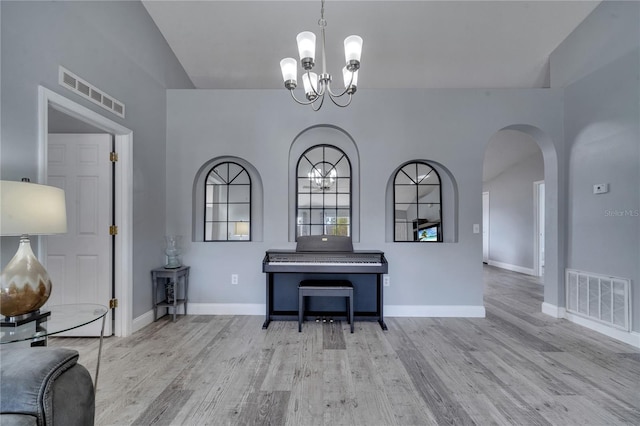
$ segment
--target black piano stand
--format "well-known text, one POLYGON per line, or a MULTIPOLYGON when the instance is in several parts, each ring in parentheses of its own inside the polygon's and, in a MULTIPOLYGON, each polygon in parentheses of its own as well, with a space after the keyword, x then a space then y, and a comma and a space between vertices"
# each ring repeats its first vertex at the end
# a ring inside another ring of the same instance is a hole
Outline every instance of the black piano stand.
MULTIPOLYGON (((274 311, 273 303, 274 285, 274 272, 266 272, 266 309, 265 320, 262 326, 262 329, 267 329, 272 320, 281 320, 298 321, 298 311, 290 311, 278 312, 274 311)), ((382 330, 387 331, 388 327, 384 321, 383 312, 383 294, 382 273, 377 273, 376 278, 377 304, 377 311, 371 317, 372 319, 377 320, 382 330)), ((357 311, 351 319, 352 323, 358 318, 357 311)), ((360 315, 360 320, 366 320, 367 316, 360 315)))

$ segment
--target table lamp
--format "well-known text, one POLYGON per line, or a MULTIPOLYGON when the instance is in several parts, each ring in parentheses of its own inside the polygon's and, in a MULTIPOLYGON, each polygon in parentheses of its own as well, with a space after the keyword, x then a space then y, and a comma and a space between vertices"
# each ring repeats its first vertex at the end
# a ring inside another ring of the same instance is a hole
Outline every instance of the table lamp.
POLYGON ((29 235, 47 235, 67 232, 65 197, 63 190, 55 187, 26 182, 0 181, 0 236, 20 236, 20 243, 16 254, 7 265, 0 276, 0 313, 6 317, 22 317, 37 311, 49 298, 52 286, 50 278, 46 270, 34 255, 30 245, 29 235))
POLYGON ((247 222, 235 222, 234 233, 234 235, 242 237, 245 237, 249 235, 249 223, 247 222))

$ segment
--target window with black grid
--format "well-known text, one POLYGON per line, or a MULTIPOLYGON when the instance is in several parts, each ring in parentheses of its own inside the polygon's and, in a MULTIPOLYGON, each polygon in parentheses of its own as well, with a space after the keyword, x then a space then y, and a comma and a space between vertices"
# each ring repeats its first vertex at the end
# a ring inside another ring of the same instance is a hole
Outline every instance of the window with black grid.
POLYGON ((251 180, 247 171, 237 163, 231 162, 224 162, 216 165, 210 170, 205 181, 205 204, 204 241, 251 241, 251 180))
POLYGON ((397 172, 394 179, 394 241, 437 242, 443 242, 442 232, 441 187, 439 173, 428 164, 424 162, 410 162, 401 167, 397 172))
POLYGON ((296 172, 296 225, 296 236, 315 235, 332 235, 351 236, 351 163, 343 151, 331 145, 317 145, 304 152, 298 162, 296 172))

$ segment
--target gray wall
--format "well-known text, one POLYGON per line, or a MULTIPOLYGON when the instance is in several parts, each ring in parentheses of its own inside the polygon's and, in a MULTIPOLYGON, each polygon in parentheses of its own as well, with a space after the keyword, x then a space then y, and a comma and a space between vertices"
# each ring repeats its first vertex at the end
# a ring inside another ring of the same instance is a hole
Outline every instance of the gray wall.
POLYGON ((48 116, 48 132, 58 134, 62 133, 85 134, 96 134, 105 133, 104 130, 95 127, 87 123, 81 121, 49 106, 47 114, 48 116))
MULTIPOLYGON (((38 85, 42 85, 119 123, 133 131, 134 203, 133 244, 134 262, 133 317, 139 316, 150 309, 149 270, 164 263, 162 247, 166 221, 164 210, 166 193, 164 165, 166 161, 166 88, 193 88, 191 82, 140 2, 23 2, 1 1, 1 109, 2 119, 0 159, 2 179, 15 180, 27 175, 36 181, 38 173, 37 146, 38 112, 38 85), (126 105, 126 119, 120 119, 58 85, 58 65, 63 66, 122 102, 126 105)), ((9 241, 2 248, 2 265, 6 264, 17 247, 9 241)))
POLYGON ((489 239, 489 260, 529 269, 534 268, 534 230, 535 226, 533 182, 544 180, 544 167, 542 153, 538 152, 527 157, 516 164, 509 167, 500 174, 483 185, 483 192, 490 192, 489 239))
POLYGON ((565 86, 564 120, 566 149, 569 155, 566 167, 568 184, 567 267, 595 273, 632 279, 633 311, 633 330, 640 331, 640 152, 640 2, 604 2, 556 50, 551 56, 552 83, 565 86), (594 195, 592 191, 593 184, 608 183, 610 191, 606 194, 594 195))
MULTIPOLYGON (((214 302, 263 303, 264 281, 259 265, 266 248, 292 246, 288 239, 287 186, 287 154, 293 140, 302 130, 318 124, 331 124, 345 130, 358 145, 361 164, 361 235, 359 247, 384 249, 390 261, 391 287, 385 290, 386 303, 398 305, 482 305, 481 234, 471 234, 472 224, 481 222, 481 182, 484 148, 494 133, 506 127, 529 130, 541 146, 545 162, 547 245, 545 301, 563 307, 562 285, 566 256, 567 266, 631 278, 634 284, 634 330, 640 330, 639 252, 640 230, 637 216, 607 216, 606 212, 638 209, 639 190, 638 67, 640 5, 636 2, 604 2, 550 57, 552 90, 360 90, 351 106, 344 110, 327 106, 318 114, 294 104, 284 91, 166 91, 193 87, 143 7, 137 2, 4 2, 0 3, 2 101, 0 163, 3 180, 37 175, 37 85, 42 85, 104 115, 105 111, 59 87, 56 80, 60 64, 127 104, 127 119, 109 117, 134 131, 134 318, 151 309, 147 271, 163 262, 162 236, 167 233, 190 235, 192 185, 196 171, 209 157, 237 154, 252 163, 263 177, 265 200, 265 231, 262 243, 186 243, 185 262, 193 266, 193 301, 214 302), (385 242, 385 185, 396 166, 411 159, 430 159, 446 166, 456 179, 459 196, 459 237, 456 243, 422 245, 385 242), (611 192, 599 197, 590 193, 592 183, 610 183, 611 192), (229 274, 240 273, 240 285, 231 287, 229 274)), ((2 246, 2 266, 13 255, 16 245, 2 246)))
MULTIPOLYGON (((261 262, 267 248, 293 248, 288 236, 289 218, 287 209, 288 153, 294 138, 303 130, 318 124, 330 124, 344 130, 356 143, 360 158, 360 242, 356 244, 356 249, 379 249, 385 251, 390 264, 391 286, 385 289, 385 303, 391 305, 483 305, 482 248, 481 234, 472 234, 472 224, 481 224, 482 171, 486 144, 497 131, 510 125, 527 124, 542 130, 551 140, 562 141, 562 92, 551 89, 516 90, 371 90, 361 89, 348 109, 336 108, 329 104, 317 113, 295 104, 285 90, 169 90, 167 100, 167 192, 171 198, 167 200, 167 232, 189 236, 191 232, 192 186, 197 171, 210 158, 227 155, 244 158, 258 169, 264 183, 265 229, 263 241, 246 243, 208 243, 185 241, 184 261, 192 267, 190 300, 202 303, 264 303, 264 275, 261 271, 261 262), (385 189, 390 176, 399 165, 411 159, 431 160, 446 166, 456 180, 459 197, 458 242, 438 244, 386 243, 385 189), (240 283, 232 286, 229 278, 232 273, 240 274, 240 283)), ((555 151, 551 144, 546 150, 555 151)))

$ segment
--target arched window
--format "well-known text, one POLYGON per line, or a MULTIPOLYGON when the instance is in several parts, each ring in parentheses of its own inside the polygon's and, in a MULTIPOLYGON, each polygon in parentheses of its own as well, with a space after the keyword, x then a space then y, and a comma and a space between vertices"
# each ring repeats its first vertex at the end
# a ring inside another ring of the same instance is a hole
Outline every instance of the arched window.
POLYGON ((205 193, 204 214, 204 241, 227 241, 242 240, 247 241, 251 240, 251 177, 245 168, 234 162, 228 161, 216 164, 209 171, 206 177, 204 188, 205 193))
POLYGON ((442 196, 440 176, 436 170, 425 162, 410 162, 401 167, 396 173, 393 186, 394 194, 394 241, 437 242, 443 242, 442 211, 442 196))
POLYGON ((300 156, 296 169, 296 237, 308 235, 332 235, 351 236, 351 163, 343 151, 334 146, 328 145, 317 145, 308 149, 300 156))

